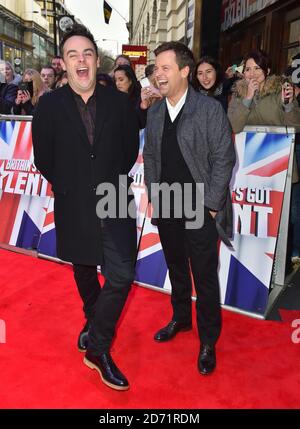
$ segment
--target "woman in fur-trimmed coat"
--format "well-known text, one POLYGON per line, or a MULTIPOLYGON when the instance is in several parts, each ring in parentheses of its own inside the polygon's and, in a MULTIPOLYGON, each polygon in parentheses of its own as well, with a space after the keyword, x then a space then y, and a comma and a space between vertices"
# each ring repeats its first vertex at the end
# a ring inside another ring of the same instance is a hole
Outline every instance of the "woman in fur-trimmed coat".
POLYGON ((281 78, 276 76, 269 76, 270 71, 268 57, 261 51, 250 52, 245 58, 244 63, 244 79, 236 82, 233 95, 229 105, 228 116, 234 132, 237 133, 241 132, 246 125, 290 126, 300 127, 300 109, 296 99, 294 97, 294 91, 292 85, 288 85, 286 89, 282 84, 281 78))

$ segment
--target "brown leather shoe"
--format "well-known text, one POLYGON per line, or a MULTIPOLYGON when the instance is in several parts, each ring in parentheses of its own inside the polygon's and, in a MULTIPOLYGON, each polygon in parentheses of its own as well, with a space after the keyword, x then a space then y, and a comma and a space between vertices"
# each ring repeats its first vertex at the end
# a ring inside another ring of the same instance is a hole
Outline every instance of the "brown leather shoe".
POLYGON ((106 352, 99 355, 91 355, 88 350, 84 358, 84 362, 89 368, 94 369, 98 371, 103 382, 105 384, 111 388, 117 390, 129 390, 129 383, 125 377, 118 368, 114 362, 109 352, 106 352))
POLYGON ((175 337, 178 332, 183 331, 187 331, 192 329, 192 325, 191 323, 187 324, 184 324, 180 322, 174 321, 176 320, 171 320, 168 324, 168 325, 158 331, 154 336, 154 340, 159 342, 163 342, 168 341, 175 337))

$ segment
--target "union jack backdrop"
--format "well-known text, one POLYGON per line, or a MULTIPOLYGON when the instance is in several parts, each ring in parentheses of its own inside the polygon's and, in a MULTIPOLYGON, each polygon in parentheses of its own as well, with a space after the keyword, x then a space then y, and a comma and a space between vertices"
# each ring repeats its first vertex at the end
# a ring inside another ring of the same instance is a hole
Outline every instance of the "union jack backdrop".
MULTIPOLYGON (((260 314, 264 314, 267 303, 275 250, 277 240, 291 147, 295 135, 272 133, 247 133, 243 132, 235 136, 237 160, 231 183, 232 197, 234 213, 234 231, 231 250, 220 242, 219 253, 220 258, 219 273, 221 292, 221 302, 232 307, 260 314)), ((56 256, 56 244, 52 194, 49 185, 34 166, 31 133, 31 122, 17 121, 0 121, 0 242, 28 249, 35 249, 40 253, 51 256, 56 256)), ((151 222, 151 216, 144 184, 143 148, 144 144, 144 132, 141 130, 139 154, 137 160, 130 173, 134 180, 132 187, 137 208, 138 254, 136 269, 136 281, 166 290, 171 288, 168 272, 157 229, 151 222)))
MULTIPOLYGON (((33 154, 31 130, 31 121, 0 121, 0 243, 8 244, 19 247, 38 250, 38 248, 45 221, 48 222, 47 217, 51 194, 50 186, 37 170, 33 163, 33 154)), ((52 226, 54 232, 54 222, 52 226)))
POLYGON ((252 312, 263 314, 266 308, 273 265, 275 248, 277 240, 291 147, 294 135, 261 133, 241 133, 235 136, 235 144, 237 155, 237 161, 231 184, 234 215, 234 234, 232 243, 235 250, 231 251, 222 243, 220 247, 220 268, 219 275, 221 288, 222 302, 228 305, 252 312))

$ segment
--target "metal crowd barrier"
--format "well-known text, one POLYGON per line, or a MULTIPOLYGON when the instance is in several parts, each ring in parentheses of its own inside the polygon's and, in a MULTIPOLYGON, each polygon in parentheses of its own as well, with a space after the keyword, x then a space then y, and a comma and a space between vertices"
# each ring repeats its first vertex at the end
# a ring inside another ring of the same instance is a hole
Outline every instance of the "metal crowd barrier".
MULTIPOLYGON (((286 252, 291 192, 295 129, 282 127, 246 127, 243 132, 235 136, 237 160, 231 183, 234 212, 234 222, 233 251, 221 243, 219 257, 220 262, 219 273, 222 305, 226 308, 262 319, 268 315, 291 279, 285 277, 286 252)), ((55 253, 56 244, 53 211, 53 198, 51 190, 34 166, 31 136, 31 116, 0 115, 0 247, 60 262, 55 253)), ((151 223, 149 218, 144 219, 147 201, 143 184, 143 165, 142 161, 143 141, 143 133, 141 133, 140 155, 132 171, 134 179, 133 190, 135 192, 139 224, 144 226, 141 237, 137 263, 136 282, 141 285, 169 293, 171 288, 169 277, 157 230, 151 223)))

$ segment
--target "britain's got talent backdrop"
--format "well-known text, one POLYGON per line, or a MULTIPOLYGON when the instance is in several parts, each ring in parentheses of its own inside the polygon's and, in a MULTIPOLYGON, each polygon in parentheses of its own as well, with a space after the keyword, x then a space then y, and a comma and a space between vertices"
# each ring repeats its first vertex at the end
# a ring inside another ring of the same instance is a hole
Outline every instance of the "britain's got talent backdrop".
MULTIPOLYGON (((219 272, 222 304, 262 315, 265 311, 267 304, 281 213, 290 155, 294 134, 290 134, 270 128, 271 132, 244 132, 235 136, 237 160, 231 183, 234 218, 234 232, 231 250, 221 242, 219 272)), ((55 228, 53 214, 53 199, 50 186, 34 166, 30 120, 0 120, 0 243, 37 251, 37 253, 52 257, 56 255, 55 228)), ((170 291, 170 283, 168 272, 156 227, 151 224, 146 192, 144 188, 143 151, 144 139, 142 130, 141 134, 139 156, 130 174, 134 179, 133 186, 137 208, 137 225, 139 241, 139 249, 136 276, 137 282, 170 291)))

